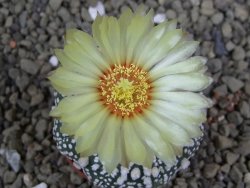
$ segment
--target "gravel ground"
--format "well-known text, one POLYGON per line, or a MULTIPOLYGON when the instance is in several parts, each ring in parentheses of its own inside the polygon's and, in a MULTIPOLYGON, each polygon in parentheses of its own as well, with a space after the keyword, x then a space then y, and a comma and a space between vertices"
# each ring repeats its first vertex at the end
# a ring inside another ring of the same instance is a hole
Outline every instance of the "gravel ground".
MULTIPOLYGON (((53 48, 63 47, 63 37, 66 28, 76 27, 88 31, 92 19, 88 12, 88 8, 96 4, 95 0, 0 0, 0 120, 0 187, 8 188, 31 187, 38 185, 53 188, 60 187, 64 188, 85 187, 92 187, 77 175, 58 152, 52 139, 51 128, 51 120, 48 115, 52 100, 53 91, 46 77, 53 68, 49 61, 53 54, 53 48)), ((134 8, 142 2, 157 12, 166 14, 167 18, 177 18, 181 26, 193 35, 195 39, 201 41, 200 49, 197 53, 209 58, 208 65, 209 71, 216 82, 204 92, 214 99, 215 105, 208 112, 208 120, 206 125, 207 133, 205 140, 200 150, 192 160, 189 168, 185 171, 177 174, 167 187, 182 188, 225 188, 250 188, 250 73, 249 69, 250 57, 250 20, 249 16, 250 8, 250 0, 141 0, 137 3, 131 0, 111 0, 104 3, 106 14, 111 15, 118 15, 122 8, 128 6, 134 8)))

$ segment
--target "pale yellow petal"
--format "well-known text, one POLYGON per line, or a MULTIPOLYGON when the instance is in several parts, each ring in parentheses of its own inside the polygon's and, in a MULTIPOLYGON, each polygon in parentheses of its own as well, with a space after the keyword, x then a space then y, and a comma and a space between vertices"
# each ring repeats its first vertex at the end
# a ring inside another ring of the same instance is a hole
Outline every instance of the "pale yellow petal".
POLYGON ((91 93, 87 93, 87 94, 64 97, 59 103, 58 106, 57 106, 51 111, 50 115, 56 117, 58 117, 64 114, 71 113, 72 111, 76 111, 85 106, 91 103, 96 102, 100 102, 98 101, 99 99, 98 94, 95 92, 91 93))
POLYGON ((171 144, 168 143, 164 141, 164 140, 161 136, 160 132, 158 131, 149 124, 147 119, 144 118, 139 116, 135 116, 133 120, 133 124, 135 129, 137 133, 140 137, 143 142, 148 145, 149 148, 153 151, 155 155, 168 164, 173 164, 176 158, 174 151, 171 145, 171 144))
POLYGON ((83 136, 90 133, 90 132, 95 130, 97 127, 98 126, 103 126, 103 122, 109 115, 110 117, 109 111, 105 108, 100 108, 100 112, 99 110, 96 114, 94 114, 87 119, 86 121, 81 124, 79 128, 75 134, 76 137, 81 136, 83 136))
POLYGON ((192 72, 204 72, 205 68, 205 64, 207 60, 206 58, 198 56, 194 56, 196 57, 192 57, 178 63, 170 65, 170 66, 163 67, 163 68, 157 71, 154 71, 150 72, 151 77, 155 80, 167 75, 174 74, 178 74, 192 72))
POLYGON ((126 151, 127 160, 128 162, 131 161, 138 164, 142 165, 148 168, 150 168, 152 167, 153 155, 151 150, 149 150, 148 146, 145 146, 140 138, 140 137, 136 132, 133 125, 129 119, 124 119, 124 123, 122 126, 122 130, 124 137, 125 153, 126 151))
POLYGON ((87 106, 85 106, 76 111, 71 112, 60 117, 60 120, 66 124, 69 125, 78 125, 84 123, 88 118, 92 116, 96 113, 100 112, 103 107, 101 104, 94 102, 95 103, 91 103, 87 106))
POLYGON ((195 41, 180 41, 167 55, 166 53, 166 57, 153 67, 152 68, 151 72, 158 71, 165 67, 181 61, 191 56, 196 50, 198 46, 199 42, 195 41))
POLYGON ((164 35, 170 31, 176 29, 172 27, 176 27, 176 20, 175 22, 171 21, 166 21, 152 28, 152 29, 140 42, 135 50, 135 57, 134 59, 135 63, 141 64, 142 65, 146 63, 145 60, 147 60, 149 53, 152 53, 152 51, 156 51, 155 47, 157 47, 160 45, 157 45, 164 35), (147 58, 145 57, 146 55, 147 57, 147 58))
POLYGON ((108 66, 102 55, 99 51, 96 44, 91 36, 85 32, 82 31, 77 29, 68 29, 66 33, 66 43, 77 43, 81 49, 82 53, 86 54, 88 58, 90 58, 94 64, 95 64, 99 67, 103 68, 107 68, 108 66))
POLYGON ((200 91, 204 89, 210 85, 213 79, 201 73, 187 73, 185 74, 181 74, 171 75, 165 76, 153 82, 154 87, 154 91, 158 92, 159 91, 200 91))
POLYGON ((63 67, 64 68, 72 72, 83 74, 87 76, 89 76, 93 78, 97 78, 97 75, 94 74, 89 71, 88 69, 77 62, 76 62, 68 57, 62 49, 55 49, 55 54, 59 60, 60 62, 63 67))
POLYGON ((126 60, 126 39, 127 27, 131 21, 133 14, 131 10, 132 9, 127 8, 127 9, 123 11, 118 21, 119 21, 120 31, 121 31, 120 36, 121 34, 120 38, 121 42, 120 44, 120 48, 121 62, 125 62, 126 60))
POLYGON ((141 63, 145 62, 145 65, 142 65, 146 68, 144 69, 148 69, 153 66, 158 62, 163 59, 167 55, 169 51, 175 47, 177 43, 181 40, 182 36, 182 30, 178 29, 174 30, 172 30, 164 34, 155 47, 152 47, 151 51, 150 51, 146 54, 144 54, 144 59, 141 60, 141 63))
POLYGON ((179 125, 188 132, 191 137, 197 137, 201 136, 201 131, 199 127, 206 119, 206 114, 204 110, 192 110, 186 109, 176 104, 174 104, 168 103, 163 101, 153 100, 150 109, 156 113, 161 115, 179 125))
POLYGON ((153 98, 156 99, 163 100, 167 102, 174 103, 178 104, 184 107, 184 108, 193 109, 210 108, 213 103, 211 100, 211 99, 205 97, 204 95, 196 93, 190 92, 154 92, 153 94, 153 98))
POLYGON ((140 13, 136 14, 135 14, 130 23, 127 27, 126 38, 126 61, 127 63, 131 63, 132 62, 135 55, 135 51, 138 44, 143 37, 152 29, 153 25, 153 12, 151 9, 148 14, 145 16, 140 13))
POLYGON ((151 125, 155 127, 160 133, 165 142, 171 143, 173 145, 178 146, 182 146, 189 145, 190 142, 191 144, 191 139, 186 131, 182 127, 170 120, 166 118, 165 117, 155 113, 155 112, 148 110, 147 109, 144 113, 148 118, 151 123, 151 125))
POLYGON ((97 152, 106 170, 110 173, 115 169, 120 162, 122 157, 121 154, 122 150, 121 149, 121 132, 120 134, 121 126, 121 120, 120 118, 113 115, 110 115, 105 125, 104 124, 105 127, 100 138, 99 143, 97 147, 97 152))
POLYGON ((97 113, 92 116, 82 124, 79 127, 79 128, 76 133, 75 136, 77 138, 76 147, 76 151, 79 153, 81 153, 81 156, 88 156, 94 153, 96 153, 96 148, 103 130, 105 127, 105 122, 109 114, 108 113, 106 109, 103 109, 103 110, 97 113))
POLYGON ((48 78, 51 82, 55 89, 57 89, 58 92, 64 95, 77 94, 81 93, 85 93, 85 88, 96 88, 98 85, 98 80, 90 77, 81 75, 77 73, 69 71, 66 69, 62 67, 60 67, 51 74, 48 78))
POLYGON ((95 63, 94 59, 90 57, 82 50, 81 49, 79 44, 75 43, 72 43, 65 45, 64 50, 65 54, 73 61, 80 66, 81 66, 84 68, 88 71, 96 75, 101 75, 103 68, 101 65, 99 66, 96 64, 95 63))

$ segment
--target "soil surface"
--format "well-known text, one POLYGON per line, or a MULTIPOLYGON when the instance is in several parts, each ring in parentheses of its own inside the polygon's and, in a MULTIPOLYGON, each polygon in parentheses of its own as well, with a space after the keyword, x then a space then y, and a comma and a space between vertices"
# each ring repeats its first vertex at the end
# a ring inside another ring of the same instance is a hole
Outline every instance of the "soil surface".
MULTIPOLYGON (((85 188, 92 187, 86 181, 76 174, 56 148, 51 136, 52 120, 48 114, 52 105, 53 91, 49 82, 46 78, 49 72, 55 68, 56 63, 52 49, 63 47, 63 37, 67 28, 78 28, 89 32, 92 19, 88 11, 90 6, 96 6, 97 0, 0 0, 0 188, 38 187, 42 188, 51 187, 72 188, 76 187, 85 188)), ((107 15, 119 15, 122 9, 127 6, 135 9, 137 5, 143 3, 147 6, 154 9, 156 13, 164 14, 169 19, 177 18, 182 28, 190 33, 194 39, 200 41, 200 49, 196 53, 208 58, 208 71, 214 79, 214 83, 204 93, 212 98, 215 104, 208 112, 208 120, 205 126, 206 130, 205 140, 197 154, 192 158, 190 167, 186 170, 177 174, 175 178, 165 187, 172 188, 250 188, 250 61, 250 0, 147 0, 143 1, 121 0, 110 0, 104 2, 105 11, 107 15)))

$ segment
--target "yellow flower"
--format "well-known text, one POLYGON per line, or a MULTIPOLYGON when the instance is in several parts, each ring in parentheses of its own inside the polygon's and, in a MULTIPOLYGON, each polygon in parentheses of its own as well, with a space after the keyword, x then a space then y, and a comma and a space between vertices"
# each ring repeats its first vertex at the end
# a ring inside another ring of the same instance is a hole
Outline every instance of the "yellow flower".
POLYGON ((197 138, 201 136, 200 126, 206 119, 205 109, 211 105, 211 101, 199 93, 211 83, 211 78, 204 74, 206 59, 199 56, 189 57, 197 50, 198 42, 186 40, 184 33, 181 29, 176 29, 177 21, 166 21, 156 26, 153 23, 153 10, 146 13, 142 8, 133 13, 128 8, 118 19, 106 16, 102 17, 98 16, 92 26, 93 37, 86 33, 75 29, 68 30, 66 34, 66 43, 63 50, 57 49, 55 52, 60 61, 61 65, 49 78, 53 86, 63 97, 57 106, 52 110, 51 115, 62 122, 61 132, 74 136, 76 143, 76 150, 82 158, 97 154, 108 172, 112 172, 119 164, 126 167, 131 163, 136 163, 150 169, 155 156, 162 160, 168 165, 175 164, 177 156, 181 156, 183 147, 192 144, 192 138, 197 138))

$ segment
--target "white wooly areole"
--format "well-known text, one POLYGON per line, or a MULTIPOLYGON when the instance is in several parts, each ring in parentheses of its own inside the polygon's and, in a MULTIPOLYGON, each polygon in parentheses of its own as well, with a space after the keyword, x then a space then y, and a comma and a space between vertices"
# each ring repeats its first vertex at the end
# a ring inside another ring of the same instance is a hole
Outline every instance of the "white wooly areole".
POLYGON ((153 20, 153 10, 147 11, 140 6, 134 14, 129 8, 123 12, 119 18, 104 16, 97 16, 92 26, 93 36, 75 29, 67 30, 64 49, 55 49, 56 55, 60 62, 60 66, 53 72, 49 78, 56 91, 55 96, 55 106, 50 114, 55 118, 53 130, 54 139, 60 152, 69 158, 78 169, 94 184, 100 187, 156 187, 167 183, 172 176, 180 169, 186 168, 189 164, 188 160, 199 147, 203 135, 202 124, 206 119, 206 109, 212 105, 211 101, 199 92, 211 84, 212 79, 204 74, 206 70, 206 59, 199 56, 191 57, 198 47, 198 42, 187 40, 181 29, 176 29, 177 24, 175 20, 171 21, 164 21, 160 24, 155 26, 153 20))

